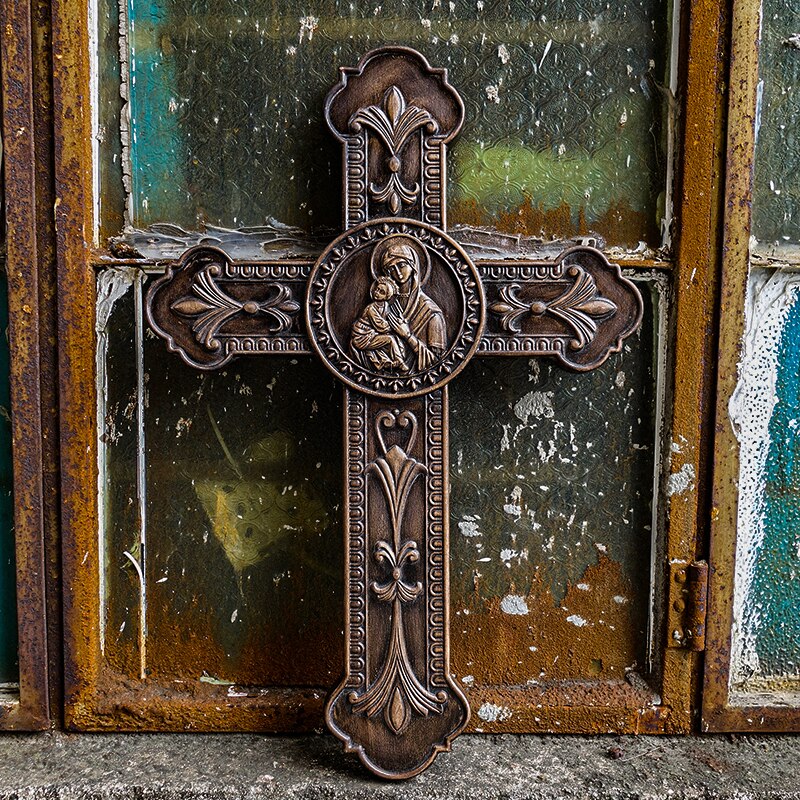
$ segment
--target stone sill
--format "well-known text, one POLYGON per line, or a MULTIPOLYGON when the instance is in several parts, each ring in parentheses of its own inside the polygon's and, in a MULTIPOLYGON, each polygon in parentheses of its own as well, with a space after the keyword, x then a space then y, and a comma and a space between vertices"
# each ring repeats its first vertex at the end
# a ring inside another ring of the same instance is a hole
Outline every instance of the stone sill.
POLYGON ((330 736, 285 737, 231 734, 51 734, 0 735, 0 800, 254 800, 258 798, 294 798, 305 800, 364 800, 376 798, 402 798, 406 800, 540 800, 562 798, 630 800, 641 798, 753 800, 760 798, 800 800, 800 737, 778 736, 631 737, 461 736, 450 753, 441 755, 424 774, 407 782, 389 783, 368 778, 354 756, 346 756, 330 736))

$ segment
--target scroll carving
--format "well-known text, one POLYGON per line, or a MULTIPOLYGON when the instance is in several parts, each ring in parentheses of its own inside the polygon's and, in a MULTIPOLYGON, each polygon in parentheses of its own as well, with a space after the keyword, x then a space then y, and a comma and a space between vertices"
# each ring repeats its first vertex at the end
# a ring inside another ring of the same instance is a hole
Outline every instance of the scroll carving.
POLYGON ((609 263, 600 251, 589 247, 575 247, 563 253, 558 261, 533 263, 510 262, 480 265, 481 277, 488 297, 489 319, 480 347, 481 353, 555 356, 571 369, 584 370, 596 368, 612 353, 620 350, 623 341, 639 327, 642 315, 642 299, 635 285, 623 276, 618 266, 609 263))
POLYGON ((410 661, 403 618, 403 605, 414 603, 423 592, 422 581, 408 582, 404 568, 421 560, 417 541, 402 538, 405 510, 410 491, 418 477, 428 471, 426 466, 408 454, 398 444, 387 449, 381 430, 382 425, 390 428, 398 425, 409 430, 409 446, 413 447, 417 434, 417 418, 410 412, 383 411, 375 418, 376 435, 382 454, 367 466, 367 471, 377 476, 388 506, 392 532, 392 541, 379 540, 375 546, 374 559, 378 564, 386 564, 390 572, 385 582, 373 581, 369 586, 380 601, 392 604, 391 630, 388 647, 380 674, 370 688, 361 695, 353 691, 349 697, 355 713, 365 713, 369 718, 382 711, 387 725, 395 735, 404 734, 411 719, 412 711, 422 716, 441 712, 446 696, 441 690, 434 695, 421 684, 410 661))
POLYGON ((284 285, 276 284, 266 284, 273 296, 263 301, 247 300, 240 301, 226 294, 213 279, 221 273, 220 266, 213 264, 198 274, 192 286, 195 295, 181 297, 170 306, 172 310, 185 317, 193 318, 192 329, 197 340, 210 350, 216 350, 221 347, 216 335, 228 319, 239 314, 263 314, 271 318, 274 323, 269 329, 269 333, 283 333, 292 326, 292 318, 300 310, 300 304, 293 300, 291 289, 284 285))
POLYGON ((610 317, 617 311, 617 307, 612 301, 598 296, 594 279, 590 274, 578 267, 572 266, 567 273, 575 279, 575 283, 561 295, 552 300, 535 300, 529 303, 521 300, 516 294, 522 287, 516 282, 500 288, 501 302, 497 302, 490 306, 490 310, 499 316, 503 329, 512 333, 519 333, 521 329, 521 320, 525 315, 540 316, 548 313, 565 321, 573 328, 576 337, 569 341, 570 349, 579 350, 593 340, 598 330, 598 321, 610 317))
POLYGON ((171 351, 179 353, 189 365, 202 369, 217 369, 236 355, 267 353, 309 353, 299 299, 304 293, 310 268, 306 265, 233 262, 223 251, 213 247, 199 246, 186 252, 176 265, 168 268, 164 276, 154 281, 148 291, 147 315, 153 329, 165 338, 171 351))

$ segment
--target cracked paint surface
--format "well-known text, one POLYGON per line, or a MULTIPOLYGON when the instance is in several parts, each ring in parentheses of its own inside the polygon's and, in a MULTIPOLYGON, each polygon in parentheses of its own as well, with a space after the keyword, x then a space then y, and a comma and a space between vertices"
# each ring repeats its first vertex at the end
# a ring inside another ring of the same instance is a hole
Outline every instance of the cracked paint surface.
POLYGON ((739 382, 729 405, 730 418, 740 444, 740 464, 731 687, 740 693, 797 690, 800 673, 800 621, 796 612, 800 604, 800 466, 796 456, 800 423, 800 370, 796 348, 800 337, 800 275, 791 270, 756 270, 752 272, 747 305, 746 328, 739 382))

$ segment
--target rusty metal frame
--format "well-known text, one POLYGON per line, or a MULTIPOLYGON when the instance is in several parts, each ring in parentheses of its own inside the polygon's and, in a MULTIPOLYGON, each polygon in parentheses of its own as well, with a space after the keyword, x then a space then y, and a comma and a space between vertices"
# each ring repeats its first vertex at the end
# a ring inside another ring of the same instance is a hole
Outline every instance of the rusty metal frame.
MULTIPOLYGON (((59 346, 65 643, 65 718, 68 728, 84 730, 216 730, 303 731, 320 727, 326 686, 299 690, 266 688, 249 697, 230 697, 225 687, 204 684, 193 696, 164 693, 163 688, 143 682, 138 688, 103 668, 99 646, 98 585, 96 408, 88 401, 95 394, 94 267, 121 263, 92 240, 92 158, 88 95, 90 80, 87 7, 82 3, 54 0, 54 67, 59 303, 59 346)), ((672 456, 671 472, 691 471, 697 478, 688 491, 671 498, 664 541, 656 555, 656 580, 662 607, 674 600, 667 576, 669 559, 694 560, 704 555, 703 531, 706 488, 702 478, 709 462, 709 436, 715 355, 713 339, 717 287, 724 111, 721 101, 726 80, 727 0, 700 0, 682 5, 679 107, 683 110, 680 167, 677 183, 678 239, 672 273, 675 303, 671 379, 671 438, 681 446, 672 456)), ((695 723, 700 655, 686 650, 666 647, 666 621, 663 614, 655 620, 654 688, 625 685, 587 699, 561 689, 542 692, 529 688, 489 687, 469 693, 472 705, 488 702, 506 706, 514 713, 508 722, 473 722, 468 730, 494 732, 690 732, 695 723)), ((664 268, 664 259, 637 263, 640 268, 664 268)))
POLYGON ((0 704, 0 728, 15 730, 36 730, 49 728, 51 721, 48 669, 48 621, 46 611, 48 590, 54 602, 52 561, 45 537, 51 542, 56 534, 50 513, 55 492, 55 463, 56 423, 52 366, 53 338, 52 225, 47 221, 52 200, 50 169, 50 60, 46 42, 49 8, 28 0, 10 0, 0 7, 0 49, 2 57, 2 84, 9 309, 10 379, 12 414, 14 524, 16 555, 19 674, 19 698, 0 704))
POLYGON ((758 0, 735 0, 733 7, 725 199, 724 238, 722 249, 721 305, 712 505, 711 510, 709 610, 702 711, 702 730, 710 731, 774 732, 800 729, 800 707, 787 705, 744 705, 731 703, 730 681, 738 506, 739 448, 728 414, 728 403, 736 386, 744 327, 744 307, 751 259, 750 246, 754 156, 757 120, 757 100, 761 5, 758 0))

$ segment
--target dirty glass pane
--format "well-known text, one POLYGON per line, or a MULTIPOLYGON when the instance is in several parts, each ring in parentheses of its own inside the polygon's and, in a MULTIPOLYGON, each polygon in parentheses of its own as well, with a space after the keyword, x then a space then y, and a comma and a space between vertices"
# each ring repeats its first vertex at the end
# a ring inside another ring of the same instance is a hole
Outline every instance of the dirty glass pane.
POLYGON ((123 180, 123 169, 121 128, 123 99, 120 90, 120 57, 119 4, 116 0, 96 0, 95 5, 97 26, 95 30, 97 53, 93 67, 98 76, 96 102, 92 104, 95 132, 95 165, 97 172, 95 190, 99 243, 105 243, 105 238, 116 233, 123 227, 125 199, 123 180))
POLYGON ((657 344, 658 307, 650 300, 645 283, 646 313, 642 330, 600 368, 584 375, 568 371, 551 362, 508 357, 474 359, 451 386, 451 613, 453 669, 466 686, 496 685, 541 686, 560 680, 623 681, 630 672, 647 672, 654 472, 658 463, 654 355, 657 344))
MULTIPOLYGON (((190 368, 147 331, 140 314, 146 279, 138 270, 120 268, 100 275, 98 312, 101 438, 101 526, 104 542, 102 593, 105 661, 115 672, 133 679, 145 676, 187 688, 196 682, 330 687, 340 673, 342 660, 341 393, 323 367, 310 357, 246 358, 219 372, 204 374, 190 368)), ((642 331, 600 369, 580 376, 546 361, 499 357, 475 359, 451 385, 451 572, 453 668, 466 685, 522 685, 564 679, 623 680, 630 671, 646 671, 655 466, 658 462, 655 367, 660 308, 655 284, 643 283, 647 311, 642 331)))
POLYGON ((9 380, 8 313, 7 279, 4 263, 0 269, 0 684, 18 682, 17 626, 16 590, 12 491, 13 487, 12 443, 11 432, 9 380))
POLYGON ((341 391, 323 367, 311 357, 245 359, 226 370, 204 374, 188 367, 143 327, 137 294, 144 290, 132 271, 117 271, 119 288, 109 288, 110 271, 101 281, 101 347, 105 386, 101 403, 103 420, 103 529, 105 541, 104 600, 106 662, 122 674, 180 683, 238 683, 263 686, 329 686, 339 676, 343 657, 341 606, 343 568, 340 517, 341 479, 341 391))
POLYGON ((800 690, 800 574, 797 567, 800 554, 800 462, 797 449, 800 445, 800 362, 797 355, 800 338, 800 276, 797 272, 753 270, 748 301, 746 335, 738 385, 730 404, 731 419, 740 443, 740 462, 732 667, 732 688, 740 693, 760 692, 774 695, 775 701, 780 703, 786 692, 800 690))
POLYGON ((796 251, 800 243, 800 131, 800 5, 794 0, 765 0, 763 7, 762 35, 760 50, 760 107, 756 150, 753 216, 753 234, 760 244, 758 249, 773 252, 775 248, 788 247, 796 251))
MULTIPOLYGON (((128 0, 126 90, 130 95, 131 217, 137 229, 164 222, 195 230, 207 224, 236 228, 262 226, 255 234, 270 238, 300 235, 284 226, 319 231, 340 226, 340 151, 324 127, 322 108, 326 92, 338 78, 338 65, 354 65, 368 50, 387 43, 410 45, 422 51, 434 65, 447 67, 466 104, 466 125, 451 154, 450 225, 492 226, 504 232, 559 237, 596 232, 612 244, 657 243, 665 187, 662 118, 670 13, 668 0, 561 0, 486 2, 482 0, 388 0, 378 4, 354 0, 309 0, 301 5, 283 0, 128 0)), ((182 235, 179 228, 162 227, 160 233, 182 235)))

